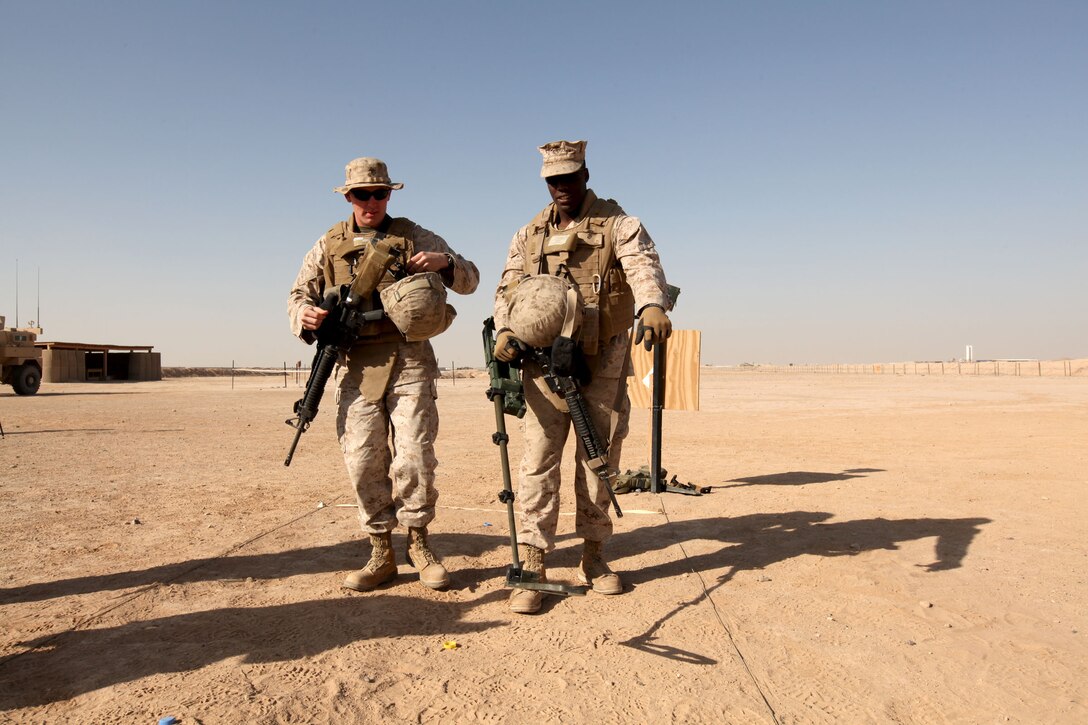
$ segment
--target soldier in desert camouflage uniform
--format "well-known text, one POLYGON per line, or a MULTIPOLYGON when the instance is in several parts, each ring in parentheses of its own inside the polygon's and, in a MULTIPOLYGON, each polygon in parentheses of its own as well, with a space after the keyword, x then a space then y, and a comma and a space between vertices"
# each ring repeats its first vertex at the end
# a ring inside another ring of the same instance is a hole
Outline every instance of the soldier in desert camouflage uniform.
MULTIPOLYGON (((653 241, 638 219, 627 215, 615 202, 598 198, 587 186, 589 175, 585 162, 585 142, 554 141, 539 148, 544 161, 541 172, 553 202, 514 235, 495 300, 496 357, 508 362, 518 354, 508 343, 517 336, 513 302, 522 310, 533 307, 533 300, 517 300, 517 284, 528 276, 544 274, 564 277, 577 289, 580 323, 575 335, 593 377, 582 389, 596 429, 609 444, 608 460, 613 469, 618 466, 622 443, 628 431, 630 404, 625 383, 630 363, 630 330, 637 316, 640 325, 636 341, 665 339, 671 333, 665 277, 653 241)), ((524 420, 525 448, 520 468, 518 495, 521 511, 518 534, 524 568, 545 577, 543 554, 553 549, 558 518, 561 455, 570 429, 570 417, 561 400, 548 389, 538 366, 526 361, 523 367, 524 389, 528 412, 524 420)), ((585 540, 579 574, 599 594, 620 594, 623 584, 603 559, 603 544, 612 534, 608 490, 587 466, 579 446, 575 469, 576 533, 585 540)), ((516 588, 509 599, 513 612, 534 613, 541 607, 540 591, 516 588)))
MULTIPOLYGON (((429 547, 426 527, 434 519, 437 494, 434 483, 437 461, 433 450, 439 423, 436 405, 438 369, 432 346, 428 340, 409 341, 388 316, 361 329, 359 341, 338 361, 337 433, 360 509, 360 520, 372 543, 371 558, 365 567, 346 576, 343 586, 360 591, 370 590, 396 577, 397 569, 390 537, 399 520, 408 530, 406 560, 419 571, 421 583, 437 590, 449 585, 449 574, 429 547)), ((386 210, 391 192, 404 184, 391 182, 385 163, 373 158, 358 158, 346 165, 346 185, 336 188, 352 206, 352 215, 326 232, 308 252, 289 295, 288 310, 293 334, 310 344, 328 312, 319 307, 325 292, 351 282, 371 241, 379 234, 404 249, 408 273, 437 273, 445 287, 465 295, 475 291, 479 279, 476 265, 453 252, 441 237, 407 219, 387 216, 386 210)), ((395 281, 387 274, 377 289, 388 292, 395 281)))

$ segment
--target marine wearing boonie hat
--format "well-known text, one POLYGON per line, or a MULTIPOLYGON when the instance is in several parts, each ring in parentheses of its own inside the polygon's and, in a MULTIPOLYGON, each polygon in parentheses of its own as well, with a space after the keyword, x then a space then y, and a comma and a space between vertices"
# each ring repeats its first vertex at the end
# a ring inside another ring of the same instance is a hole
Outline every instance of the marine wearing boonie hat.
POLYGON ((356 188, 369 187, 381 187, 398 190, 403 188, 403 183, 395 183, 390 180, 386 164, 377 158, 367 157, 360 157, 349 162, 345 168, 345 186, 335 187, 334 192, 344 194, 356 188))
POLYGON ((540 176, 544 178, 576 172, 585 165, 585 150, 587 142, 583 140, 573 142, 564 140, 560 140, 548 143, 538 148, 543 157, 543 163, 540 176))

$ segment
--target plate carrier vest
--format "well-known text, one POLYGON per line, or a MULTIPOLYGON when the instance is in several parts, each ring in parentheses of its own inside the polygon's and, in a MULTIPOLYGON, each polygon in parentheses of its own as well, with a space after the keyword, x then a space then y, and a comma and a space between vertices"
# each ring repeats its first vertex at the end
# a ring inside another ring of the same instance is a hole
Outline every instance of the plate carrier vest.
MULTIPOLYGON (((353 219, 339 222, 326 232, 326 249, 324 273, 325 290, 335 289, 342 285, 351 283, 371 246, 372 240, 381 237, 403 251, 405 262, 414 255, 414 243, 407 235, 411 228, 411 222, 405 218, 387 217, 388 224, 384 222, 378 230, 366 230, 355 233, 353 219)), ((383 316, 380 320, 366 324, 360 329, 357 344, 369 344, 389 342, 404 342, 405 338, 389 318, 383 316)), ((387 271, 368 300, 363 301, 363 311, 382 309, 380 292, 397 281, 391 271, 387 271)))
POLYGON ((617 220, 624 212, 615 201, 597 198, 590 189, 586 194, 590 204, 584 219, 567 229, 557 232, 550 223, 555 214, 555 204, 550 204, 528 225, 524 274, 529 275, 545 274, 563 276, 575 285, 583 311, 581 328, 576 337, 587 356, 597 354, 599 344, 631 328, 634 320, 634 294, 627 282, 624 271, 616 258, 612 232, 617 220), (549 236, 575 235, 574 244, 563 244, 561 249, 546 252, 549 236))

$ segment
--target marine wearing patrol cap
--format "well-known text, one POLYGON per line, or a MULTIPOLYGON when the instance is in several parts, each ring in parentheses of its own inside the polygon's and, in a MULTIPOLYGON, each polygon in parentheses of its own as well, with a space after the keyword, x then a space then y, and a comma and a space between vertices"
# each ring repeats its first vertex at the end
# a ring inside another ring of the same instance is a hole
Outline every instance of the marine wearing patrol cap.
POLYGON ((548 143, 538 148, 543 157, 543 163, 540 176, 544 178, 571 173, 580 170, 585 164, 585 150, 587 142, 583 140, 572 142, 563 140, 548 143))
POLYGON ((348 163, 345 170, 346 181, 344 186, 333 188, 336 193, 345 194, 356 188, 369 187, 382 187, 397 190, 403 188, 403 183, 395 183, 390 180, 386 164, 379 159, 368 157, 361 157, 353 160, 348 163))

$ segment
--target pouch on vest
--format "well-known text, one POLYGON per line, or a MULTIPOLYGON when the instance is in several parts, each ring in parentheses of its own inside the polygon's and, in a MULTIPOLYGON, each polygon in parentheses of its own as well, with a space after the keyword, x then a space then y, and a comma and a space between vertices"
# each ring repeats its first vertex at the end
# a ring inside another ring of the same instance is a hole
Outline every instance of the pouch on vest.
POLYGON ((551 348, 551 364, 553 372, 562 377, 572 377, 577 380, 580 385, 585 386, 590 382, 591 376, 590 371, 580 347, 571 337, 559 336, 554 341, 551 348))
POLYGON ((576 233, 561 233, 548 236, 545 242, 543 252, 546 255, 564 252, 569 252, 577 246, 579 242, 579 235, 576 233))
POLYGON ((513 294, 521 282, 529 277, 529 275, 524 275, 523 275, 502 286, 501 289, 503 296, 508 305, 510 304, 513 294))
POLYGON ((351 285, 352 292, 360 298, 368 297, 376 290, 384 275, 403 255, 402 250, 394 244, 382 238, 374 241, 366 247, 366 252, 358 266, 357 274, 351 285))
POLYGON ((582 318, 579 336, 583 351, 587 356, 592 356, 596 355, 598 351, 599 339, 600 310, 597 304, 587 304, 583 307, 582 314, 582 318))

